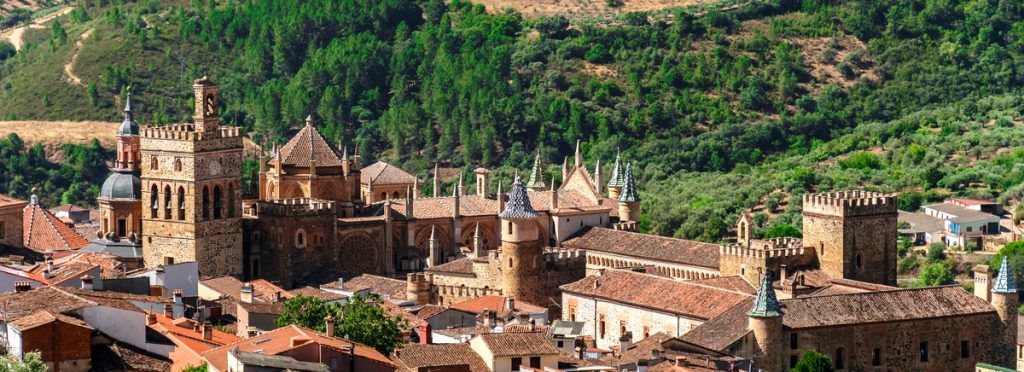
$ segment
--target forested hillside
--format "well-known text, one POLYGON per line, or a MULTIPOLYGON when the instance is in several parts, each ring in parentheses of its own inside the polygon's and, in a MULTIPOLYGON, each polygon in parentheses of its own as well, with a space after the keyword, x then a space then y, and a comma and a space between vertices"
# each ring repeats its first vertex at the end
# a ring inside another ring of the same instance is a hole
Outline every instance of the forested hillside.
POLYGON ((609 166, 617 147, 637 166, 646 226, 659 234, 712 240, 722 237, 739 211, 753 207, 764 224, 757 233, 795 233, 775 226, 798 223, 799 203, 790 204, 784 194, 849 187, 908 192, 905 207, 949 193, 1015 197, 1024 178, 1024 154, 1018 152, 1024 76, 1024 24, 1020 2, 1008 0, 826 1, 753 1, 723 12, 707 6, 656 13, 631 13, 605 20, 569 20, 561 17, 525 18, 514 12, 488 13, 483 6, 460 1, 424 0, 300 0, 172 3, 87 1, 51 29, 29 32, 26 47, 1 63, 0 118, 118 120, 119 97, 130 85, 139 103, 136 116, 145 125, 189 120, 191 79, 206 73, 221 85, 226 123, 249 128, 258 144, 284 141, 290 129, 312 112, 321 130, 334 140, 358 148, 367 160, 388 159, 422 176, 436 161, 446 166, 526 169, 535 150, 540 152, 554 173, 577 139, 583 139, 586 158, 609 166), (64 65, 70 61, 80 83, 65 77, 64 65))

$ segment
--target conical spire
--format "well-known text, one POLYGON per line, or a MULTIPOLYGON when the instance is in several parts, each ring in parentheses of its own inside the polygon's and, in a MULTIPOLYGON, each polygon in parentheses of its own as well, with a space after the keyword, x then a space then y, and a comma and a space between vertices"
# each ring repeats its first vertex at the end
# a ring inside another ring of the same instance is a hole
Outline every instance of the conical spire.
POLYGON ((124 119, 117 132, 117 136, 133 136, 139 134, 139 125, 134 121, 131 97, 131 93, 129 92, 126 97, 126 101, 124 111, 124 119))
POLYGON ((766 274, 762 276, 759 287, 757 291, 753 308, 747 314, 748 316, 761 318, 778 317, 783 315, 783 312, 776 296, 775 290, 772 286, 772 281, 770 275, 766 274))
POLYGON ((636 190, 635 180, 633 175, 632 166, 630 162, 626 168, 624 186, 619 198, 619 201, 624 202, 634 202, 640 200, 636 190))
POLYGON ((457 196, 461 196, 465 195, 464 182, 464 174, 460 169, 459 179, 457 187, 457 196))
POLYGON ((531 170, 530 178, 526 186, 527 188, 535 191, 539 190, 543 190, 546 186, 543 179, 541 164, 541 158, 539 152, 535 156, 535 160, 533 166, 531 170))
POLYGON ((1008 257, 1004 255, 997 277, 991 291, 995 293, 1017 293, 1017 288, 1009 267, 1008 257))
POLYGON ((568 156, 566 156, 563 161, 562 172, 562 177, 563 183, 568 177, 569 170, 568 163, 568 156))
POLYGON ((583 160, 581 146, 581 140, 578 139, 576 143, 576 147, 574 157, 575 157, 574 162, 575 160, 575 167, 581 167, 583 164, 583 160))
POLYGON ((309 114, 305 120, 305 125, 308 126, 313 126, 313 119, 311 114, 309 114))
POLYGON ((602 180, 601 178, 600 171, 600 159, 599 157, 596 161, 593 176, 594 185, 599 188, 600 188, 602 180))
POLYGON ((525 188, 522 182, 522 178, 517 175, 514 182, 506 209, 499 214, 499 217, 503 219, 529 219, 539 217, 539 214, 535 211, 530 202, 525 188))
POLYGON ((435 165, 433 172, 433 197, 439 197, 440 193, 440 180, 438 174, 438 165, 436 162, 435 165))
POLYGON ((620 152, 617 149, 615 161, 609 181, 607 187, 624 187, 624 176, 622 168, 620 152))

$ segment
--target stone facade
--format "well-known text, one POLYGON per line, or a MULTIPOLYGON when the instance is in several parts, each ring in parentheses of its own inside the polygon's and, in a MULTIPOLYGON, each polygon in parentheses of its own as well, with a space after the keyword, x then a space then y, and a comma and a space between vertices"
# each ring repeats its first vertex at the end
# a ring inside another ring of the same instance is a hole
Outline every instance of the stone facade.
POLYGON ((199 264, 200 275, 207 277, 242 274, 241 170, 242 166, 242 137, 239 128, 219 127, 216 110, 217 88, 204 78, 196 81, 194 87, 196 102, 195 124, 179 124, 163 127, 150 127, 142 130, 142 181, 144 262, 151 267, 168 263, 195 261, 199 264))
POLYGON ((778 272, 781 266, 785 265, 790 268, 813 268, 817 263, 814 249, 805 248, 800 239, 794 238, 775 238, 766 240, 750 240, 747 246, 740 244, 731 244, 723 245, 720 249, 720 262, 719 271, 722 276, 741 276, 750 284, 758 283, 764 274, 778 272))
POLYGON ((838 192, 803 195, 803 233, 805 245, 817 251, 821 269, 835 277, 889 285, 896 285, 896 234, 897 212, 895 195, 858 191, 842 191, 838 192))
POLYGON ((675 314, 667 310, 659 311, 615 301, 595 298, 589 298, 563 292, 562 299, 562 320, 585 322, 584 334, 595 338, 596 347, 606 349, 620 344, 620 338, 627 333, 632 337, 631 341, 638 341, 658 332, 662 332, 671 337, 681 336, 693 328, 703 323, 703 320, 679 314, 675 314))
POLYGON ((28 205, 26 201, 15 199, 0 195, 0 244, 4 244, 19 247, 23 245, 23 209, 28 205))

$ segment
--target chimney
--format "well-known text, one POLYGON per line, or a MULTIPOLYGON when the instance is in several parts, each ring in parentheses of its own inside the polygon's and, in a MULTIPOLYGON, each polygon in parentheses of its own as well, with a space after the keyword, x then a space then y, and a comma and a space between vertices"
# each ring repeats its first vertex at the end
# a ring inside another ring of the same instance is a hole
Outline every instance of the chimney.
POLYGON ((51 272, 54 271, 54 267, 53 260, 50 258, 49 257, 46 261, 46 270, 47 272, 51 272))
POLYGON ((627 331, 621 336, 619 340, 620 342, 620 346, 619 351, 620 355, 632 347, 632 333, 627 331))
POLYGON ((343 277, 339 277, 338 282, 338 289, 340 290, 344 290, 344 283, 345 279, 343 277))
POLYGON ((556 181, 554 176, 552 176, 551 183, 551 190, 550 209, 555 210, 559 208, 558 201, 558 189, 556 185, 556 181))
POLYGON ((182 290, 176 288, 173 292, 173 299, 175 304, 179 304, 179 305, 183 303, 183 299, 182 290))
POLYGON ((203 324, 201 328, 202 330, 202 336, 204 340, 212 340, 213 334, 213 327, 209 324, 203 324))
POLYGON ((421 344, 432 344, 432 328, 430 324, 426 321, 422 321, 417 328, 419 335, 419 340, 421 344))
POLYGON ((156 296, 158 297, 163 296, 163 290, 161 286, 157 285, 152 285, 150 286, 149 295, 152 296, 156 296))
POLYGON ((530 329, 531 332, 537 330, 536 324, 536 320, 534 319, 529 319, 529 323, 530 329))
POLYGON ((781 264, 780 267, 780 283, 788 278, 787 277, 787 265, 785 264, 781 264))
POLYGON ((334 336, 335 334, 335 319, 334 317, 329 315, 325 318, 326 326, 326 330, 325 332, 327 336, 334 336))
MULTIPOLYGON (((49 280, 50 278, 50 272, 52 272, 48 269, 44 269, 43 272, 43 278, 49 280)), ((48 266, 53 265, 48 263, 48 266)))
POLYGON ((93 277, 88 275, 84 275, 81 279, 81 288, 84 290, 93 290, 93 277))
POLYGON ((18 293, 26 292, 31 290, 31 282, 27 281, 17 281, 19 282, 15 282, 15 292, 18 293))
POLYGON ((281 302, 281 292, 279 291, 275 291, 273 297, 273 303, 276 303, 281 302))
POLYGON ((147 313, 146 319, 146 323, 147 325, 151 325, 156 323, 156 314, 154 313, 147 313))
POLYGON ((164 316, 170 319, 174 319, 174 308, 173 304, 164 304, 164 316))
POLYGON ((489 179, 489 175, 490 171, 484 168, 478 168, 475 172, 477 176, 477 183, 476 187, 478 196, 482 198, 488 197, 489 192, 488 187, 489 179))
POLYGON ((245 283, 242 287, 240 292, 240 300, 244 303, 253 303, 253 286, 249 283, 245 283))
POLYGON ((685 367, 686 365, 686 358, 683 356, 677 356, 675 360, 675 366, 680 367, 685 367))
POLYGON ((493 327, 493 323, 492 323, 490 314, 490 310, 485 308, 482 313, 483 321, 483 325, 489 327, 493 327))
POLYGON ((515 309, 515 302, 514 298, 510 297, 506 297, 506 311, 509 312, 513 312, 515 309))

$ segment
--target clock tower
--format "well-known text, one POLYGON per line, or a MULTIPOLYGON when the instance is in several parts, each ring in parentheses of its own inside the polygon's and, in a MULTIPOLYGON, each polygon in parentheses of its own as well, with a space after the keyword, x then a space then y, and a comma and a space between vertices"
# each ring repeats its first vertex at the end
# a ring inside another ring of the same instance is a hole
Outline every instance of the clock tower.
POLYGON ((242 233, 241 210, 243 143, 240 127, 220 127, 218 109, 219 105, 218 86, 206 77, 194 81, 195 109, 192 124, 177 124, 145 127, 141 132, 143 215, 143 251, 146 267, 184 262, 197 261, 202 278, 242 274, 242 233))

